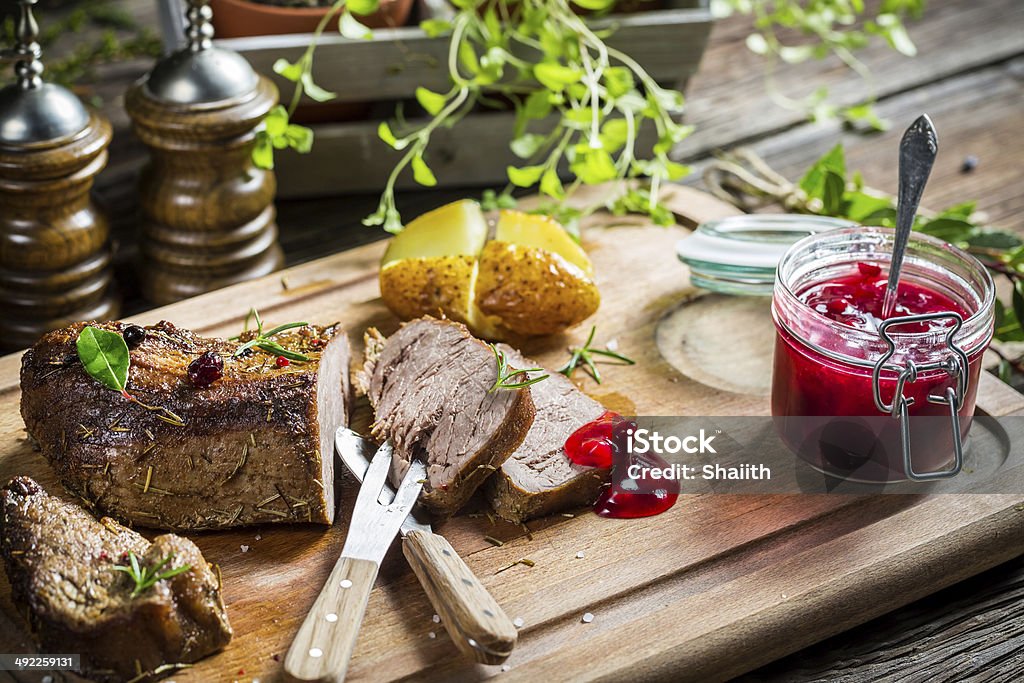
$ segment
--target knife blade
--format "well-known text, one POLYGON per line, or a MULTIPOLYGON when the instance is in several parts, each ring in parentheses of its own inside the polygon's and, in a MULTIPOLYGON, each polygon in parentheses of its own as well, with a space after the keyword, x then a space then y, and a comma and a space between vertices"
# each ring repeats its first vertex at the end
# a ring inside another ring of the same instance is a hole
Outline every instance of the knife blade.
POLYGON ((358 494, 343 550, 327 581, 291 644, 285 659, 285 671, 294 679, 302 681, 328 681, 335 683, 344 679, 381 561, 419 495, 426 472, 424 463, 413 462, 392 499, 385 503, 379 501, 380 490, 386 483, 392 455, 390 446, 386 444, 373 456, 358 494))
MULTIPOLYGON (((433 532, 431 525, 414 510, 402 521, 403 552, 455 645, 467 656, 480 663, 499 664, 507 658, 516 644, 518 633, 515 626, 492 596, 445 538, 433 532)), ((352 430, 342 427, 336 432, 336 450, 345 466, 360 481, 367 475, 374 444, 352 430)), ((379 502, 386 505, 395 494, 393 489, 386 483, 379 494, 379 502)))

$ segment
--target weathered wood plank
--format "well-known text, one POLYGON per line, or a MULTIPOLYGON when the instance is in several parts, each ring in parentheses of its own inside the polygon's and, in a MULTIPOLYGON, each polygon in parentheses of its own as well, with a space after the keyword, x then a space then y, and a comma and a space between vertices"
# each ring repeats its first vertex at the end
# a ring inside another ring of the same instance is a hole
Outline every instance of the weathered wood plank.
MULTIPOLYGON (((848 168, 862 171, 867 185, 895 194, 897 179, 896 153, 899 137, 912 120, 925 111, 931 116, 939 133, 939 154, 923 199, 923 205, 936 210, 955 203, 976 199, 992 223, 1011 230, 1024 231, 1024 164, 1024 139, 1018 134, 1020 104, 1024 99, 1024 57, 937 82, 885 100, 879 106, 879 112, 893 122, 892 128, 884 133, 864 135, 843 130, 840 124, 802 125, 750 145, 768 164, 787 177, 795 180, 816 159, 838 142, 842 142, 846 150, 848 168), (967 155, 978 156, 979 164, 973 172, 961 173, 962 162, 967 155)), ((690 182, 696 182, 707 162, 698 162, 690 182)))
MULTIPOLYGON (((1022 53, 1021 28, 1024 23, 1024 4, 1013 0, 950 0, 929 3, 921 20, 911 23, 909 30, 920 52, 914 59, 905 58, 882 43, 857 54, 872 71, 877 95, 883 98, 1005 60, 1022 53)), ((700 132, 684 142, 678 151, 683 158, 697 158, 715 149, 775 133, 804 121, 801 114, 773 104, 766 90, 763 59, 747 50, 742 43, 751 29, 749 18, 734 17, 716 23, 700 69, 688 87, 688 119, 700 132)), ((835 103, 854 104, 869 95, 863 83, 832 57, 824 61, 785 66, 775 74, 775 88, 788 97, 797 98, 827 86, 835 103)))

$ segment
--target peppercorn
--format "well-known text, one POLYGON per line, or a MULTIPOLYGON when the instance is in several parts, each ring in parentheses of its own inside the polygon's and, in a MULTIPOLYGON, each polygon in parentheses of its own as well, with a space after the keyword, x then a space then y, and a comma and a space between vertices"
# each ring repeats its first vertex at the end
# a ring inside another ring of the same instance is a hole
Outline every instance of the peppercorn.
POLYGON ((283 356, 277 356, 275 363, 278 368, 287 367, 290 363, 289 359, 283 356))
POLYGON ((144 328, 136 325, 130 325, 123 331, 122 335, 126 344, 130 348, 135 348, 139 346, 146 337, 146 332, 144 328))

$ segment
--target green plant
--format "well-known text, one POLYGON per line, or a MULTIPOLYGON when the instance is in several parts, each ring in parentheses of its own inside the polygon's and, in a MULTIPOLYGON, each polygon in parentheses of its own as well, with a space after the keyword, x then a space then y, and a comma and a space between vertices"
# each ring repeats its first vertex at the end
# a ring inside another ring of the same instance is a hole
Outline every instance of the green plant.
POLYGON ((868 4, 861 0, 711 0, 712 13, 719 19, 736 13, 753 16, 755 30, 746 39, 747 48, 767 58, 767 81, 772 98, 785 107, 804 110, 812 120, 839 118, 846 122, 866 125, 874 129, 884 129, 888 125, 876 112, 874 106, 875 99, 872 74, 866 65, 856 57, 855 52, 868 45, 873 37, 881 37, 895 50, 907 56, 915 56, 916 48, 908 34, 904 22, 908 18, 918 18, 924 10, 926 0, 882 0, 868 4), (813 59, 823 59, 832 53, 867 82, 870 92, 867 100, 851 105, 838 105, 829 101, 827 88, 821 87, 803 99, 792 99, 774 88, 772 75, 778 62, 794 64, 813 59))
MULTIPOLYGON (((441 94, 419 87, 415 97, 431 118, 421 125, 403 125, 397 131, 385 121, 379 127, 378 136, 392 148, 404 152, 388 179, 377 210, 363 222, 396 233, 403 227, 393 191, 399 174, 409 167, 417 183, 429 187, 438 182, 428 163, 429 144, 436 129, 452 127, 476 106, 514 106, 517 124, 509 147, 524 163, 507 168, 509 183, 503 191, 487 193, 484 204, 507 207, 513 205, 512 189, 536 187, 552 201, 544 210, 553 213, 571 228, 586 210, 566 209, 563 202, 579 186, 630 178, 648 181, 649 187, 630 187, 610 204, 613 211, 643 211, 662 224, 672 224, 673 216, 657 203, 659 184, 685 176, 690 169, 669 159, 670 148, 692 132, 672 118, 682 110, 683 94, 658 85, 634 59, 604 43, 609 31, 595 31, 574 12, 569 0, 453 0, 458 10, 452 21, 429 19, 421 27, 432 36, 450 35, 447 65, 452 88, 441 94), (647 154, 638 149, 637 136, 644 125, 652 125, 657 140, 647 154), (566 166, 574 179, 565 187, 560 179, 560 169, 566 166)), ((341 32, 348 37, 363 38, 370 34, 353 16, 376 10, 376 0, 360 0, 360 4, 338 0, 320 26, 309 47, 296 63, 278 62, 275 71, 297 84, 290 108, 276 117, 257 147, 259 163, 265 166, 273 150, 290 146, 284 114, 291 114, 303 92, 318 101, 331 97, 312 83, 312 63, 316 41, 330 18, 341 11, 341 32)), ((591 11, 608 11, 615 0, 572 0, 573 4, 591 11)))

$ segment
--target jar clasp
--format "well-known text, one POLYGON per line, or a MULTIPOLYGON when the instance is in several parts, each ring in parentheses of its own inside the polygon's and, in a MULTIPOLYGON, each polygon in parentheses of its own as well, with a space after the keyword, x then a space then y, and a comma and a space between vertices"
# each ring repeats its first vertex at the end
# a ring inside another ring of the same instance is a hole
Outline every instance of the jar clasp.
POLYGON ((968 356, 954 341, 954 335, 962 328, 963 318, 957 313, 949 311, 891 318, 879 324, 879 334, 889 347, 875 364, 872 373, 872 381, 874 402, 879 411, 889 414, 900 422, 902 456, 906 475, 913 481, 928 481, 956 476, 963 468, 963 447, 959 417, 959 410, 966 394, 968 377, 968 356), (915 402, 913 397, 908 398, 903 394, 905 383, 916 381, 919 373, 931 370, 943 370, 956 380, 956 387, 947 387, 944 395, 928 394, 927 402, 949 406, 952 424, 954 455, 954 463, 950 469, 930 472, 917 472, 913 469, 910 442, 909 406, 915 402), (919 364, 908 358, 904 367, 887 363, 895 353, 897 345, 889 333, 890 328, 901 325, 929 322, 948 318, 954 322, 945 335, 945 343, 951 354, 945 360, 919 364), (880 377, 883 369, 899 373, 891 403, 885 403, 881 396, 880 377))

